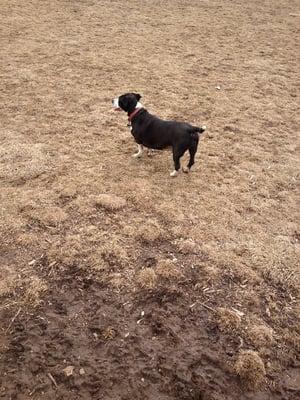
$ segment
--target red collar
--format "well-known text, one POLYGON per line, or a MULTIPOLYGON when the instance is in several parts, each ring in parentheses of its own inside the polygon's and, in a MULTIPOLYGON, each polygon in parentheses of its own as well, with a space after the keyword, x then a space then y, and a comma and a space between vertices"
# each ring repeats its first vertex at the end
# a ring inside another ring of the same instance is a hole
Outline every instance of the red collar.
POLYGON ((128 120, 130 123, 135 116, 141 109, 142 108, 136 108, 133 112, 128 115, 128 120))

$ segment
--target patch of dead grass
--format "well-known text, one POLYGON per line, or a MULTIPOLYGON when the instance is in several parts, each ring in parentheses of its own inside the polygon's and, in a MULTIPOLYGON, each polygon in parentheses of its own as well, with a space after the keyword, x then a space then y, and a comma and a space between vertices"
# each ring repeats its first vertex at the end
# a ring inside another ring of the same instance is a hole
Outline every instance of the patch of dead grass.
POLYGON ((103 208, 106 210, 111 211, 115 211, 123 209, 126 205, 126 201, 125 199, 120 197, 113 194, 101 194, 99 195, 94 197, 94 203, 96 207, 103 208))
POLYGON ((197 253, 199 250, 199 246, 194 240, 190 239, 184 239, 186 240, 181 240, 177 242, 177 245, 180 252, 185 255, 193 254, 197 254, 197 253))
POLYGON ((42 301, 42 295, 47 291, 48 287, 45 281, 36 276, 32 276, 27 284, 28 284, 24 296, 24 302, 29 304, 34 307, 38 306, 42 301))
POLYGON ((155 271, 158 276, 168 280, 177 279, 184 277, 182 273, 174 263, 174 262, 168 259, 162 259, 157 262, 157 263, 155 271))
POLYGON ((14 269, 10 266, 2 266, 0 270, 0 297, 5 296, 10 296, 14 294, 14 290, 19 286, 19 279, 14 269))
POLYGON ((137 281, 141 288, 152 289, 156 286, 157 280, 157 276, 153 268, 149 267, 146 268, 140 271, 137 277, 137 281))
POLYGON ((222 308, 222 307, 217 310, 218 312, 218 321, 217 319, 219 329, 223 332, 233 333, 239 329, 241 325, 241 321, 242 321, 241 317, 238 313, 233 310, 226 308, 222 308))
POLYGON ((52 169, 53 166, 51 158, 48 154, 44 144, 38 143, 27 142, 25 138, 15 132, 7 131, 2 136, 4 140, 2 141, 0 149, 0 178, 13 183, 19 183, 33 179, 46 172, 52 169))
POLYGON ((144 242, 152 243, 168 236, 166 230, 159 224, 157 220, 153 219, 149 219, 144 222, 140 222, 136 228, 132 227, 133 226, 127 227, 126 231, 131 235, 132 235, 141 240, 144 242))
POLYGON ((47 256, 49 263, 56 263, 71 267, 72 266, 76 266, 90 270, 99 273, 106 271, 111 268, 116 269, 123 268, 128 262, 128 255, 126 249, 119 243, 117 238, 113 236, 107 238, 97 234, 98 232, 92 226, 90 231, 82 234, 75 234, 67 235, 65 239, 54 243, 47 252, 47 256))
POLYGON ((124 278, 121 273, 114 273, 109 275, 109 281, 110 285, 118 291, 122 288, 125 284, 126 283, 124 278))
POLYGON ((76 234, 70 234, 72 235, 67 235, 65 239, 53 243, 49 249, 47 253, 48 260, 50 264, 55 262, 61 264, 68 266, 72 266, 80 264, 81 258, 87 257, 87 252, 83 245, 83 242, 80 235, 76 234))
POLYGON ((53 206, 52 207, 35 209, 35 210, 28 212, 28 216, 32 219, 39 222, 41 224, 45 226, 53 226, 51 227, 57 226, 62 223, 66 221, 68 219, 68 215, 62 208, 53 206))
POLYGON ((256 325, 250 326, 247 330, 247 331, 246 335, 248 339, 256 348, 267 347, 271 345, 273 341, 273 330, 269 327, 265 325, 261 324, 262 325, 256 325))
POLYGON ((69 206, 70 210, 74 209, 80 214, 85 217, 94 213, 95 211, 93 204, 93 201, 91 197, 81 196, 79 196, 70 202, 69 206))
POLYGON ((26 248, 30 248, 33 246, 35 246, 40 243, 40 237, 37 235, 32 233, 26 232, 22 233, 17 237, 17 243, 20 245, 25 247, 26 248))
POLYGON ((266 373, 265 367, 263 361, 256 351, 249 350, 241 350, 238 357, 234 367, 236 374, 241 378, 242 382, 246 388, 251 389, 256 389, 260 387, 264 383, 265 379, 266 373))

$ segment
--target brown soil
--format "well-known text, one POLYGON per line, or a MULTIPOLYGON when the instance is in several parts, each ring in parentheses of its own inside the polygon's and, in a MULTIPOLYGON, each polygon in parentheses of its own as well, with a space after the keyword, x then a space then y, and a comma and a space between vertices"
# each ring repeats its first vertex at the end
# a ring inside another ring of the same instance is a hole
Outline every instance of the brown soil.
POLYGON ((260 1, 225 0, 181 1, 113 1, 77 0, 31 1, 1 0, 1 29, 0 54, 0 144, 0 299, 0 399, 11 400, 40 399, 171 400, 292 400, 300 397, 300 365, 299 272, 296 266, 299 255, 299 228, 297 224, 297 176, 299 169, 297 129, 299 82, 296 41, 300 24, 300 10, 296 0, 260 1), (164 152, 137 160, 132 158, 135 148, 124 114, 110 112, 110 98, 130 89, 142 93, 144 106, 161 117, 182 119, 209 127, 201 142, 194 171, 172 180, 169 176, 172 166, 170 153, 164 152))

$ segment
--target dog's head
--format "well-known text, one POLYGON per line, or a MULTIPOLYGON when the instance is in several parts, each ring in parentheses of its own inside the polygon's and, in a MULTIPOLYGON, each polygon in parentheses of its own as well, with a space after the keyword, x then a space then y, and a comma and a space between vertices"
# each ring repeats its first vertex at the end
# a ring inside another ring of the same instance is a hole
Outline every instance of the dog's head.
POLYGON ((113 107, 117 110, 122 110, 126 112, 131 113, 135 108, 140 107, 142 106, 139 102, 140 98, 141 100, 141 95, 136 93, 126 93, 112 100, 113 107))

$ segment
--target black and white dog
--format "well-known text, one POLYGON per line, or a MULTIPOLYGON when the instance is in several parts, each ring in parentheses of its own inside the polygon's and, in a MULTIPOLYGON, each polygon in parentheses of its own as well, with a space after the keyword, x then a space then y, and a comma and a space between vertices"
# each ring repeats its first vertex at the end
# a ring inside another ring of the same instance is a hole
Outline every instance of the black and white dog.
POLYGON ((157 149, 161 150, 168 147, 172 147, 175 170, 170 175, 173 177, 177 175, 180 168, 180 159, 187 150, 190 152, 190 159, 187 167, 182 170, 188 173, 194 162, 194 160, 198 145, 199 135, 205 131, 206 127, 202 126, 201 128, 193 126, 187 123, 172 121, 165 121, 150 114, 142 105, 139 101, 142 96, 136 93, 126 93, 112 100, 113 106, 116 110, 122 110, 128 113, 128 119, 131 124, 131 132, 138 146, 138 151, 133 157, 141 157, 143 152, 143 146, 153 149, 157 149))

